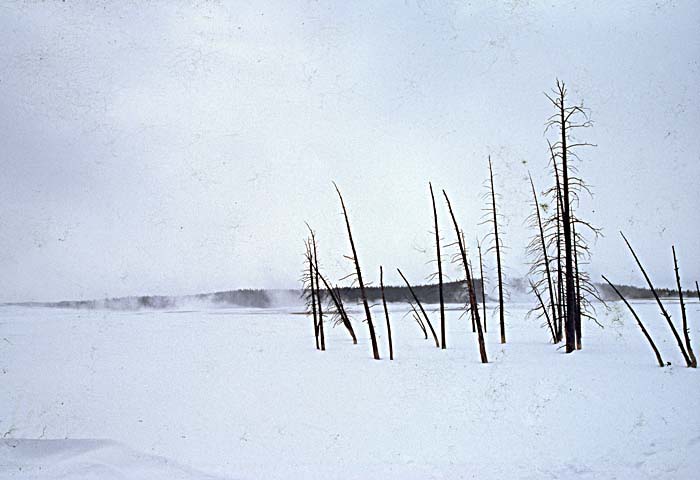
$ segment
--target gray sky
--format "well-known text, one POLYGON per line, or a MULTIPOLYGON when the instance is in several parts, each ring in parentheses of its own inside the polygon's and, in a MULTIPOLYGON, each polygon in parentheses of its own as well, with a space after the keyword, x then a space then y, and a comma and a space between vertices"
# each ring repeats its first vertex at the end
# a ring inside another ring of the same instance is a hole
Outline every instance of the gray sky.
MULTIPOLYGON (((478 226, 489 153, 493 158, 502 205, 509 274, 517 277, 526 271, 524 248, 529 234, 522 224, 529 211, 528 168, 540 189, 547 186, 547 149, 543 123, 553 110, 544 95, 559 77, 568 83, 571 99, 589 106, 595 125, 580 137, 599 146, 582 152, 581 172, 593 186, 595 198, 585 201, 580 210, 606 234, 594 246, 591 274, 607 273, 616 282, 641 284, 642 280, 616 231, 624 229, 658 285, 673 286, 670 244, 676 243, 686 284, 700 278, 699 228, 700 126, 700 5, 696 2, 503 2, 257 2, 3 2, 0 6, 0 128, 2 139, 0 199, 0 301, 70 299, 137 294, 177 294, 243 287, 296 287, 301 267, 306 219, 317 229, 322 263, 331 277, 340 277, 352 269, 341 256, 349 251, 332 179, 340 185, 349 208, 360 259, 369 279, 377 281, 379 264, 385 265, 388 283, 398 283, 397 265, 418 283, 432 271, 431 209, 427 181, 447 190, 469 239, 487 232, 478 226)), ((442 223, 447 229, 446 211, 441 206, 442 223)))

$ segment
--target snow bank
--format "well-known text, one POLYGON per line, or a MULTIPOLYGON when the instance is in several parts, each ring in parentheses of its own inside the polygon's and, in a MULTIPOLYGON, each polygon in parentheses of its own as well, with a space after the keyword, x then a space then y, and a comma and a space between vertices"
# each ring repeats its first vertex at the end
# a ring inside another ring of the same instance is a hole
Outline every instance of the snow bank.
POLYGON ((0 477, 5 478, 14 478, 44 480, 64 479, 101 480, 121 480, 125 479, 144 480, 217 480, 214 477, 180 465, 166 458, 141 453, 112 441, 104 440, 73 440, 67 439, 57 440, 5 439, 0 442, 0 477))

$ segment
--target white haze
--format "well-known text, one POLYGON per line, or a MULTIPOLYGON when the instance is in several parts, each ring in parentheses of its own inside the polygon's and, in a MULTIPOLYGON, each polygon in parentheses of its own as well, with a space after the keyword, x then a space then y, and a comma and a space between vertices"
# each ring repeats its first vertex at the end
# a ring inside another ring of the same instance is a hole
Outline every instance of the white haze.
MULTIPOLYGON (((330 277, 339 278, 352 269, 341 256, 349 251, 332 179, 341 187, 350 211, 359 254, 369 280, 378 281, 378 265, 384 264, 387 283, 398 283, 397 266, 418 283, 432 271, 431 209, 427 181, 447 190, 470 240, 487 232, 479 223, 487 155, 492 155, 505 216, 506 260, 511 277, 525 274, 529 185, 524 181, 529 168, 539 188, 546 187, 547 150, 543 124, 552 111, 544 95, 559 77, 569 84, 571 100, 590 106, 595 126, 581 137, 599 146, 582 152, 581 172, 593 186, 596 198, 583 202, 582 212, 606 234, 594 245, 592 275, 607 274, 613 281, 641 285, 642 280, 616 231, 624 229, 658 285, 674 286, 670 247, 675 242, 686 286, 700 277, 697 181, 700 177, 699 105, 700 5, 694 2, 622 2, 609 3, 481 2, 233 2, 4 2, 0 7, 0 128, 2 135, 0 193, 0 301, 77 299, 145 294, 181 294, 249 287, 298 287, 306 220, 318 231, 321 260, 330 277)), ((451 241, 445 210, 441 209, 446 241, 451 241)))

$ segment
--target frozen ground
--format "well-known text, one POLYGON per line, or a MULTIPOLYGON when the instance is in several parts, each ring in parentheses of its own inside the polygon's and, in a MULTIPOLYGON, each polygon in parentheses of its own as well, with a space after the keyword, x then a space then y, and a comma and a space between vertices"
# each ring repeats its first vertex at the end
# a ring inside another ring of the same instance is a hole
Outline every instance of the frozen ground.
MULTIPOLYGON (((488 338, 489 365, 480 365, 475 338, 455 310, 448 315, 448 351, 436 350, 398 304, 392 308, 396 360, 372 361, 365 326, 355 322, 361 344, 353 346, 342 328, 329 329, 326 353, 315 350, 310 319, 287 309, 263 310, 221 309, 163 312, 116 312, 0 307, 0 478, 190 479, 199 478, 281 479, 300 478, 346 479, 505 478, 697 479, 700 464, 700 372, 685 368, 673 338, 652 303, 635 303, 671 367, 661 369, 635 323, 619 303, 607 314, 600 310, 604 331, 593 325, 585 325, 583 351, 567 356, 548 343, 547 333, 536 321, 523 319, 527 304, 510 305, 507 346, 500 346, 492 316, 488 338)), ((700 352, 700 305, 689 304, 692 336, 700 352)), ((388 357, 384 322, 377 320, 382 356, 388 357)), ((679 321, 678 305, 669 304, 672 315, 679 321)))

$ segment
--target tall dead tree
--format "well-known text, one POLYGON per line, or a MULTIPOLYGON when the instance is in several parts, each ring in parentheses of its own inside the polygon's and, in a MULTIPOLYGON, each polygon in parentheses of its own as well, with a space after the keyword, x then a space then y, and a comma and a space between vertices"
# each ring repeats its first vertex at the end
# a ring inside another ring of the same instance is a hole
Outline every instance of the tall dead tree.
POLYGON ((692 367, 692 363, 687 353, 683 343, 672 321, 670 316, 663 305, 656 290, 631 245, 623 233, 619 232, 627 245, 643 275, 660 309, 662 314, 666 320, 675 338, 688 367, 692 367))
POLYGON ((445 315, 443 288, 443 276, 441 255, 440 242, 439 229, 436 205, 432 185, 429 181, 430 195, 431 193, 432 206, 434 218, 435 239, 436 245, 436 255, 438 270, 438 286, 439 292, 440 314, 441 338, 441 348, 446 349, 446 338, 445 315))
POLYGON ((310 293, 305 293, 307 308, 312 310, 312 315, 316 346, 317 350, 320 350, 319 330, 316 306, 316 291, 314 283, 314 266, 313 251, 311 245, 311 239, 309 238, 305 243, 306 250, 305 257, 308 266, 302 276, 303 291, 310 293))
POLYGON ((325 350, 325 339, 323 317, 322 301, 318 269, 319 269, 317 250, 317 244, 314 231, 307 225, 310 232, 311 242, 311 246, 313 254, 314 285, 316 290, 316 294, 318 317, 319 336, 321 345, 321 350, 325 350))
POLYGON ((479 258, 480 273, 481 279, 481 299, 483 310, 483 320, 484 332, 487 333, 487 314, 486 305, 485 284, 485 280, 484 273, 482 256, 481 245, 477 238, 477 246, 479 258))
MULTIPOLYGON (((576 175, 577 169, 571 160, 579 158, 576 152, 577 147, 594 146, 590 143, 578 141, 573 138, 574 132, 578 129, 590 127, 592 123, 582 105, 571 105, 567 103, 567 90, 565 84, 558 80, 552 96, 545 94, 556 111, 546 122, 546 131, 553 129, 557 131, 558 139, 555 143, 550 143, 551 160, 553 164, 554 174, 557 185, 555 191, 557 206, 557 235, 562 235, 557 242, 558 249, 563 242, 563 278, 559 283, 564 299, 561 313, 564 318, 564 333, 567 354, 581 348, 581 319, 584 314, 584 308, 592 306, 585 296, 587 292, 597 296, 594 285, 579 270, 579 255, 587 251, 585 244, 578 242, 583 238, 576 234, 576 224, 590 225, 575 216, 573 209, 574 204, 578 202, 580 191, 584 190, 590 193, 585 183, 576 175)), ((599 236, 599 230, 591 228, 599 236)))
POLYGON ((576 318, 573 255, 570 209, 570 189, 568 177, 568 157, 569 149, 567 145, 568 137, 567 133, 568 119, 571 114, 571 110, 565 106, 566 91, 563 83, 557 82, 558 96, 551 100, 558 112, 559 118, 552 120, 553 124, 558 125, 561 133, 560 150, 562 165, 562 180, 563 186, 562 201, 563 205, 562 216, 565 256, 565 267, 566 281, 565 279, 567 315, 565 322, 566 352, 569 353, 575 350, 575 332, 576 318))
POLYGON ((438 338, 426 312, 417 296, 414 291, 412 287, 406 278, 403 274, 400 269, 396 269, 402 278, 407 286, 415 302, 418 306, 422 314, 423 318, 425 322, 428 326, 434 339, 436 348, 439 348, 440 346, 438 338))
POLYGON ((653 350, 657 359, 659 366, 663 368, 665 365, 659 351, 656 346, 651 337, 633 308, 628 302, 617 288, 604 276, 601 276, 615 292, 626 305, 636 320, 646 338, 653 350))
POLYGON ((495 187, 494 186, 494 178, 491 159, 489 155, 488 159, 489 167, 489 189, 488 193, 491 203, 488 212, 492 219, 491 221, 493 230, 494 244, 494 248, 496 256, 496 263, 499 313, 500 339, 501 344, 506 343, 505 324, 504 294, 503 283, 502 265, 501 260, 501 245, 498 226, 498 218, 495 187))
POLYGON ((459 248, 459 253, 465 272, 470 307, 477 329, 480 354, 482 363, 488 363, 483 331, 479 315, 479 310, 467 256, 462 233, 460 230, 449 199, 444 189, 443 194, 445 198, 457 238, 457 244, 459 248))
POLYGON ((380 286, 383 306, 386 320, 388 339, 390 356, 390 360, 393 360, 393 345, 392 340, 390 320, 386 301, 383 280, 383 268, 384 267, 380 266, 380 286))
POLYGON ((554 220, 556 227, 554 238, 556 242, 557 260, 557 311, 558 317, 555 326, 557 334, 557 342, 563 341, 563 334, 564 330, 563 325, 566 314, 566 306, 564 302, 565 295, 564 292, 564 273, 562 260, 563 258, 563 247, 562 220, 562 194, 559 170, 557 165, 556 156, 551 145, 549 145, 555 180, 555 189, 554 189, 556 208, 556 213, 554 220))
POLYGON ((380 359, 376 337, 366 293, 365 286, 362 276, 359 262, 351 230, 349 219, 342 195, 337 185, 333 182, 335 188, 340 200, 347 229, 349 241, 351 246, 352 254, 352 259, 355 265, 356 275, 365 312, 371 339, 373 358, 377 360, 380 359))
POLYGON ((679 300, 682 316, 682 325, 686 347, 686 348, 690 362, 690 367, 697 368, 697 360, 692 349, 689 333, 685 306, 679 271, 678 263, 675 250, 675 246, 672 245, 673 256, 675 273, 679 295, 679 300))

